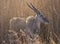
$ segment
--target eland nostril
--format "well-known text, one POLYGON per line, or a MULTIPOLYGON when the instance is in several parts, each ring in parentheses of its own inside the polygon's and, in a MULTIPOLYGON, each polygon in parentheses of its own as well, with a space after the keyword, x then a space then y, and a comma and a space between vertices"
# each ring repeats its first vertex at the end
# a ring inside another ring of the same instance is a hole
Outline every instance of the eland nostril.
POLYGON ((43 21, 49 23, 48 19, 43 17, 42 19, 45 20, 43 21))
POLYGON ((47 23, 50 23, 48 22, 50 21, 46 20, 47 23))

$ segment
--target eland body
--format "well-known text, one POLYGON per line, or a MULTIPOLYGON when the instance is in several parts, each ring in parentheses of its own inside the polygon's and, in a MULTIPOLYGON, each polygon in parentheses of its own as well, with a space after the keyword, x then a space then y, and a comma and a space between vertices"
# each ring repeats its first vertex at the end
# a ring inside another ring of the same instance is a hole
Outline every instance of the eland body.
POLYGON ((30 33, 33 39, 35 37, 33 36, 36 32, 40 31, 40 25, 41 23, 46 24, 50 23, 49 22, 45 16, 34 6, 30 3, 29 5, 27 2, 28 7, 32 9, 36 14, 35 18, 34 16, 30 16, 26 18, 28 19, 25 20, 19 17, 13 17, 10 21, 10 29, 13 29, 17 31, 18 30, 19 32, 20 29, 25 30, 26 34, 26 35, 30 36, 30 33))

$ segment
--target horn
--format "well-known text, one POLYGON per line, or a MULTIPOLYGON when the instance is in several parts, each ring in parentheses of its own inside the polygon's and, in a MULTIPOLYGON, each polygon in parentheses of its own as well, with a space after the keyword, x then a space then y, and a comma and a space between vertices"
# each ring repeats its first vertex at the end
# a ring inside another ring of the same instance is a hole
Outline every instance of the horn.
POLYGON ((28 7, 30 7, 33 11, 33 9, 27 2, 28 7))
POLYGON ((41 14, 39 10, 35 7, 34 7, 32 3, 28 4, 27 2, 28 7, 29 7, 38 15, 40 15, 41 14))

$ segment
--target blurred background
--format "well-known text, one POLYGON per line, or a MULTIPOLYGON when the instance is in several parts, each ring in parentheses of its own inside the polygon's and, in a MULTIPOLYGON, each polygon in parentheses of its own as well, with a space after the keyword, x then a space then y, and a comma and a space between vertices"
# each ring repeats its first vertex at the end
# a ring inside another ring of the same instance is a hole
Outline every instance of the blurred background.
POLYGON ((56 39, 57 40, 58 39, 59 41, 60 37, 60 0, 0 0, 0 36, 1 36, 3 32, 7 31, 9 28, 9 21, 11 18, 16 16, 17 17, 18 16, 24 18, 28 17, 30 15, 35 15, 36 13, 29 8, 26 3, 27 1, 29 3, 30 2, 37 8, 46 16, 49 21, 49 23, 47 27, 50 33, 52 30, 52 34, 56 39))

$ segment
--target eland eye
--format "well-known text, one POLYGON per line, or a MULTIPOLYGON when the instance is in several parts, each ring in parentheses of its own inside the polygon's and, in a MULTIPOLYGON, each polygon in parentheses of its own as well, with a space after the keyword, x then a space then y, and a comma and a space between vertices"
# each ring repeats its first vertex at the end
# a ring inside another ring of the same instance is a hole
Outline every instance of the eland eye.
POLYGON ((40 15, 40 17, 43 17, 43 15, 40 15))

